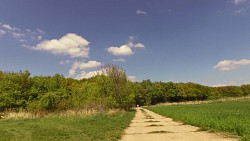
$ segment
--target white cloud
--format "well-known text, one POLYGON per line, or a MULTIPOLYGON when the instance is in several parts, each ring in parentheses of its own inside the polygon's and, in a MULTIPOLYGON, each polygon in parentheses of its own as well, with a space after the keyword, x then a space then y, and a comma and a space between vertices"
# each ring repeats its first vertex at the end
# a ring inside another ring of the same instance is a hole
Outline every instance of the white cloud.
POLYGON ((236 10, 235 13, 238 14, 242 13, 246 10, 244 9, 238 9, 240 10, 236 10))
POLYGON ((230 86, 227 84, 215 84, 217 85, 212 85, 212 87, 219 87, 230 86))
POLYGON ((146 15, 148 13, 146 11, 138 10, 135 12, 139 15, 146 15))
POLYGON ((6 35, 6 32, 2 30, 0 30, 0 37, 4 35, 5 33, 6 35))
POLYGON ((236 5, 246 2, 246 0, 235 0, 233 1, 235 5, 236 5))
POLYGON ((13 32, 11 33, 14 38, 21 38, 25 36, 24 34, 20 33, 13 32))
POLYGON ((235 11, 236 14, 240 14, 246 12, 250 7, 243 7, 245 8, 240 8, 240 9, 235 11))
POLYGON ((145 48, 144 44, 140 43, 135 44, 133 47, 136 48, 145 48))
POLYGON ((132 41, 128 41, 128 43, 126 45, 131 48, 134 46, 133 42, 132 41))
POLYGON ((83 69, 94 68, 100 66, 101 66, 101 62, 93 61, 88 61, 87 63, 78 61, 77 61, 73 63, 72 68, 76 69, 80 68, 78 69, 83 69))
POLYGON ((241 14, 246 12, 246 10, 247 12, 250 7, 249 3, 250 5, 250 1, 248 0, 233 0, 233 3, 237 6, 237 10, 234 11, 235 14, 241 14))
MULTIPOLYGON (((88 61, 87 63, 78 61, 76 61, 76 63, 75 61, 69 71, 69 77, 74 77, 76 73, 76 71, 77 69, 82 70, 86 69, 93 68, 101 66, 101 62, 93 61, 88 61)), ((90 76, 91 73, 87 73, 84 71, 81 72, 81 73, 76 76, 76 79, 87 78, 82 76, 88 75, 86 76, 90 76)))
POLYGON ((117 47, 113 46, 108 48, 107 51, 111 53, 116 56, 126 56, 133 55, 134 53, 132 49, 133 48, 145 48, 145 46, 141 43, 134 44, 132 41, 134 40, 134 37, 133 36, 129 36, 129 41, 126 43, 128 44, 122 45, 119 47, 117 47))
POLYGON ((29 49, 33 47, 30 45, 24 44, 20 45, 25 48, 29 48, 29 49))
POLYGON ((217 69, 221 71, 228 71, 237 69, 243 66, 250 65, 250 60, 246 59, 241 59, 243 60, 225 60, 218 62, 219 63, 212 68, 217 69))
POLYGON ((238 83, 237 83, 233 81, 227 83, 221 84, 212 85, 212 87, 219 87, 232 86, 238 86, 243 85, 238 83))
POLYGON ((24 43, 22 42, 27 42, 27 40, 21 39, 18 41, 20 42, 24 43))
POLYGON ((124 56, 133 55, 134 53, 129 45, 123 45, 119 47, 110 47, 106 50, 116 56, 124 56))
POLYGON ((93 71, 87 72, 83 71, 74 78, 79 80, 85 78, 90 78, 103 73, 102 71, 96 70, 98 71, 93 71))
POLYGON ((70 63, 70 60, 67 60, 65 61, 62 60, 58 63, 62 65, 65 64, 70 63))
POLYGON ((0 36, 4 34, 9 34, 15 39, 21 43, 25 42, 27 44, 25 45, 20 44, 22 45, 20 46, 31 46, 31 44, 34 44, 34 40, 36 43, 37 41, 42 39, 42 36, 41 35, 45 34, 45 32, 38 28, 35 30, 27 29, 23 30, 17 27, 12 26, 12 25, 0 23, 0 29, 3 29, 1 30, 0 31, 0 36))
POLYGON ((68 33, 68 34, 64 36, 59 39, 46 40, 41 42, 34 47, 33 49, 37 50, 46 51, 50 52, 57 55, 68 55, 72 57, 72 58, 79 57, 88 57, 89 51, 89 46, 88 48, 89 43, 87 40, 80 36, 72 33, 68 33))
POLYGON ((9 26, 11 25, 3 24, 2 23, 2 27, 8 30, 14 31, 15 29, 16 28, 9 26))
POLYGON ((113 59, 114 62, 126 62, 126 60, 122 58, 118 59, 113 59))
POLYGON ((38 36, 37 39, 40 40, 42 39, 42 36, 38 36))
POLYGON ((131 41, 135 39, 135 37, 133 36, 129 36, 129 40, 131 41))
POLYGON ((36 29, 38 33, 43 34, 44 34, 46 33, 42 30, 38 28, 36 29))
POLYGON ((75 75, 76 71, 75 69, 70 69, 69 72, 69 77, 73 77, 75 75))
POLYGON ((131 81, 133 82, 137 82, 138 81, 136 77, 137 76, 128 76, 127 78, 131 81))

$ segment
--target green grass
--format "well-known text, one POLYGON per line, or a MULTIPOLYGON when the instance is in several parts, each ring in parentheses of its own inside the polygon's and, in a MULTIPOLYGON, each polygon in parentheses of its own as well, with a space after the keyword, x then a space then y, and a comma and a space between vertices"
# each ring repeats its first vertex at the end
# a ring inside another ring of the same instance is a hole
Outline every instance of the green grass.
POLYGON ((99 114, 90 116, 82 117, 51 117, 47 118, 27 119, 0 119, 0 140, 3 141, 39 141, 54 140, 52 141, 70 140, 77 141, 75 140, 94 141, 114 141, 119 139, 124 129, 129 126, 129 124, 134 115, 135 112, 121 112, 114 114, 99 114))
POLYGON ((240 136, 242 140, 246 141, 250 141, 250 103, 249 99, 244 101, 234 101, 222 103, 196 104, 198 105, 183 105, 167 106, 147 107, 147 109, 168 117, 172 118, 177 121, 181 121, 185 123, 183 124, 188 124, 201 127, 204 130, 215 132, 227 132, 236 135, 240 136))

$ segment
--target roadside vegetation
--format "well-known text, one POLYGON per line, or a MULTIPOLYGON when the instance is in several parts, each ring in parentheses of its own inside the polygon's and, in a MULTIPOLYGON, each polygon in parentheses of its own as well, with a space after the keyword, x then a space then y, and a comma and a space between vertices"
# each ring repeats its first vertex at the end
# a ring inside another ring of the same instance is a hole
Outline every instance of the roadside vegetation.
POLYGON ((109 109, 121 109, 128 110, 137 104, 141 106, 148 105, 154 105, 159 103, 203 100, 216 99, 226 97, 233 97, 250 96, 250 85, 217 87, 210 87, 197 84, 191 82, 187 83, 159 82, 152 82, 149 80, 144 80, 141 82, 132 82, 128 80, 125 72, 121 67, 113 65, 105 65, 97 72, 101 72, 100 74, 88 79, 75 80, 71 78, 67 78, 60 74, 56 74, 53 76, 31 76, 31 74, 28 70, 17 72, 6 72, 0 71, 0 112, 9 111, 19 112, 21 110, 35 113, 44 112, 42 113, 69 110, 77 110, 81 109, 101 111, 105 111, 109 109))
MULTIPOLYGON (((78 80, 65 77, 59 74, 52 76, 32 76, 28 70, 17 72, 8 72, 0 71, 0 132, 1 140, 95 140, 117 140, 120 136, 122 132, 128 125, 135 112, 129 112, 130 109, 136 105, 144 106, 145 105, 153 105, 166 102, 175 102, 205 100, 216 99, 226 97, 241 97, 250 95, 250 85, 217 87, 209 87, 194 83, 153 82, 149 80, 144 80, 141 82, 132 82, 128 80, 124 69, 115 65, 104 65, 98 71, 97 75, 88 79, 84 79, 78 80), (113 109, 120 111, 127 111, 125 112, 116 112, 113 114, 104 114, 113 109), (80 111, 86 111, 86 113, 96 113, 86 116, 82 116, 80 111), (63 115, 69 111, 75 114, 71 116, 63 115)), ((233 116, 229 114, 230 110, 236 110, 237 104, 244 106, 240 103, 235 104, 234 103, 223 106, 227 111, 223 111, 222 105, 217 112, 215 111, 214 116, 223 119, 228 119, 228 123, 233 120, 229 127, 224 127, 224 122, 218 124, 218 128, 213 128, 213 121, 209 114, 203 113, 207 109, 198 111, 197 113, 201 112, 201 115, 193 114, 197 116, 189 120, 203 116, 203 121, 207 123, 204 129, 225 131, 232 132, 245 138, 249 137, 249 123, 245 118, 249 113, 246 109, 247 105, 238 109, 233 116), (242 121, 238 121, 237 116, 242 117, 242 121), (242 125, 244 121, 247 125, 242 125)), ((173 109, 173 113, 182 115, 183 111, 190 112, 201 109, 194 107, 178 112, 173 109)), ((204 124, 199 120, 192 124, 204 124)), ((191 114, 185 117, 192 117, 191 114)), ((162 111, 165 111, 164 107, 162 111)), ((152 120, 151 122, 157 122, 152 120)))
POLYGON ((31 77, 30 71, 10 72, 4 72, 0 71, 0 112, 9 111, 17 111, 24 110, 35 113, 40 112, 46 113, 47 112, 52 112, 66 110, 77 110, 81 109, 101 111, 105 111, 109 109, 118 109, 129 110, 134 104, 134 91, 132 82, 128 81, 124 70, 118 66, 110 65, 105 65, 101 70, 100 74, 92 78, 88 79, 77 80, 70 78, 65 78, 64 76, 57 74, 53 76, 35 76, 31 77))
POLYGON ((183 122, 184 124, 188 124, 200 127, 204 130, 207 130, 213 132, 227 132, 241 137, 243 141, 250 141, 250 119, 249 121, 250 113, 249 109, 250 105, 250 99, 246 100, 236 101, 224 102, 220 102, 203 104, 187 105, 160 106, 148 107, 146 108, 157 113, 174 119, 174 120, 183 122))
POLYGON ((105 113, 101 113, 93 115, 85 116, 71 116, 67 117, 63 116, 58 116, 42 118, 33 118, 29 119, 25 118, 11 119, 4 119, 0 120, 0 131, 1 141, 52 141, 50 140, 57 141, 65 140, 72 141, 80 140, 89 141, 115 141, 120 139, 122 133, 125 128, 129 126, 130 122, 134 116, 134 110, 129 112, 118 112, 111 114, 105 113))

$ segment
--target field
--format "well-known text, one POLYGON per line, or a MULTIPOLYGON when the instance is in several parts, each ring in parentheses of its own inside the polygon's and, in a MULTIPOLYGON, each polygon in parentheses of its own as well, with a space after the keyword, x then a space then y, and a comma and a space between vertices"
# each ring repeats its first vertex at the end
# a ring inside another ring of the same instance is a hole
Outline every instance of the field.
POLYGON ((30 141, 37 141, 54 140, 52 141, 61 140, 73 140, 96 141, 106 141, 104 140, 114 141, 119 139, 124 129, 129 126, 129 124, 134 115, 135 112, 120 112, 113 114, 98 114, 90 116, 81 117, 77 116, 71 117, 51 117, 45 118, 23 119, 0 119, 0 141, 9 141, 13 140, 17 141, 21 140, 30 141))
POLYGON ((184 124, 188 124, 201 127, 201 129, 206 130, 213 132, 226 132, 235 135, 240 136, 242 141, 250 141, 250 100, 241 100, 243 101, 220 102, 204 104, 188 105, 184 105, 162 106, 148 107, 146 108, 157 113, 174 119, 174 120, 183 122, 184 124))

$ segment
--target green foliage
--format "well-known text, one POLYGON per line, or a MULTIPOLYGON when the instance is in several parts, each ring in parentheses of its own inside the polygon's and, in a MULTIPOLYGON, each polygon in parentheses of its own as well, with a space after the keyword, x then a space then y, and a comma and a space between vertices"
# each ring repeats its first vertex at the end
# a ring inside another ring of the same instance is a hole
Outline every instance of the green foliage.
POLYGON ((135 112, 120 112, 113 114, 105 114, 105 113, 83 117, 78 116, 66 117, 50 117, 46 118, 26 119, 4 119, 0 120, 0 134, 1 140, 30 141, 59 141, 63 140, 72 141, 82 140, 87 141, 114 141, 118 140, 121 136, 124 129, 129 126, 129 124, 133 117, 135 112))
POLYGON ((221 95, 225 97, 229 96, 232 97, 243 96, 243 91, 242 93, 241 87, 235 86, 229 86, 225 87, 218 87, 217 89, 221 95))
POLYGON ((154 105, 158 103, 169 102, 193 101, 199 100, 203 100, 216 99, 224 97, 235 97, 246 96, 250 94, 250 85, 242 85, 241 87, 237 86, 214 87, 212 87, 204 86, 199 84, 188 82, 190 83, 177 83, 169 82, 165 83, 161 82, 154 82, 154 83, 149 80, 145 80, 140 83, 135 83, 136 89, 135 94, 135 98, 136 104, 141 105, 154 105))
POLYGON ((181 121, 187 124, 191 124, 192 125, 201 127, 206 130, 213 131, 225 132, 229 132, 235 135, 241 136, 244 140, 249 140, 250 134, 250 120, 249 122, 250 113, 249 109, 250 105, 250 100, 245 100, 247 101, 239 101, 220 103, 201 104, 195 105, 188 105, 168 106, 148 107, 147 109, 151 110, 162 115, 172 118, 178 121, 181 121))
POLYGON ((69 97, 66 93, 64 89, 59 89, 56 91, 52 92, 48 92, 41 96, 41 98, 39 98, 39 107, 48 111, 55 111, 53 110, 57 109, 64 110, 69 108, 67 107, 69 103, 66 101, 70 98, 69 97))
POLYGON ((127 78, 125 71, 122 68, 115 65, 104 65, 102 69, 104 74, 108 75, 104 81, 101 82, 105 82, 105 84, 99 87, 105 87, 103 88, 106 93, 107 96, 109 96, 114 104, 114 108, 120 108, 125 110, 129 110, 131 108, 135 105, 134 100, 134 95, 133 84, 128 81, 127 78))
POLYGON ((27 100, 28 98, 28 94, 31 86, 31 82, 29 78, 30 74, 27 70, 24 72, 21 71, 17 73, 11 72, 8 73, 0 72, 0 110, 2 111, 6 109, 17 109, 20 107, 24 108, 26 105, 27 100))
POLYGON ((241 88, 242 91, 244 96, 246 96, 250 95, 250 85, 242 85, 241 88))
POLYGON ((154 82, 148 79, 141 82, 135 82, 133 83, 128 80, 125 72, 121 67, 114 65, 104 65, 100 70, 102 73, 91 78, 79 80, 75 80, 71 78, 66 78, 60 74, 56 74, 53 76, 36 76, 30 77, 30 71, 10 72, 4 72, 0 71, 0 111, 11 110, 18 111, 21 109, 25 109, 29 111, 51 111, 71 109, 92 109, 100 111, 104 111, 108 109, 117 108, 127 110, 136 105, 153 105, 158 103, 169 102, 191 101, 200 100, 215 99, 223 97, 229 97, 246 96, 250 95, 250 85, 218 87, 210 87, 188 82, 190 83, 154 82))

